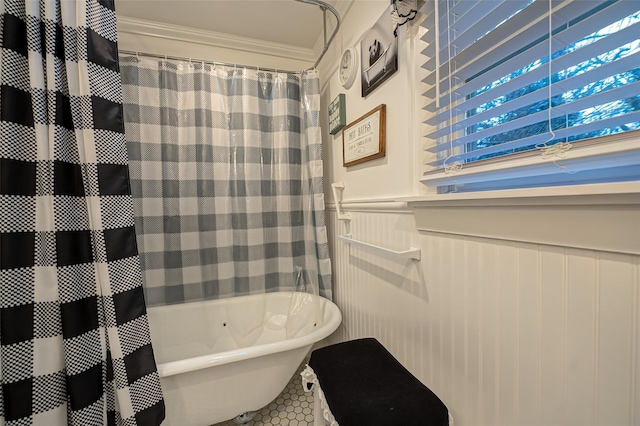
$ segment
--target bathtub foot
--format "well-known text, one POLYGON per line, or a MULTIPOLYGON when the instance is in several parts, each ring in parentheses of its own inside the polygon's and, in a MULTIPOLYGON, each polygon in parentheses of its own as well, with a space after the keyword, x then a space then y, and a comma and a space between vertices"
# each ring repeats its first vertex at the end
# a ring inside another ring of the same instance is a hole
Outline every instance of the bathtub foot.
POLYGON ((254 418, 257 413, 257 411, 254 411, 250 412, 246 412, 239 415, 234 418, 235 423, 241 425, 246 425, 254 418))

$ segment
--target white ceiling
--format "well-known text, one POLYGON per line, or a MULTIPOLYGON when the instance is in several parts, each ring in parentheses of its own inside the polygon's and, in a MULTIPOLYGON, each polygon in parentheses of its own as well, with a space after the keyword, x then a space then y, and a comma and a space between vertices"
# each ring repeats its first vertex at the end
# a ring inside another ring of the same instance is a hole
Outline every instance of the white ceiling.
MULTIPOLYGON (((116 0, 116 11, 118 15, 133 18, 221 33, 230 34, 235 36, 309 49, 313 49, 316 42, 323 34, 323 13, 319 7, 291 0, 116 0)), ((328 20, 328 36, 332 30, 335 22, 331 13, 327 12, 328 20)), ((326 3, 333 4, 335 0, 326 3)))

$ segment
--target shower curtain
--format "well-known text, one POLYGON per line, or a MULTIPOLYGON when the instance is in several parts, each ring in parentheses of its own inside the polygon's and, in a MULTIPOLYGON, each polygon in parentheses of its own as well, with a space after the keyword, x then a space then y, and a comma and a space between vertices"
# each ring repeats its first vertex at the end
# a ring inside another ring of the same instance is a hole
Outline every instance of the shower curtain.
POLYGON ((324 217, 321 136, 319 124, 319 79, 316 71, 290 74, 217 67, 201 63, 179 62, 133 57, 121 57, 126 135, 135 212, 135 224, 142 263, 146 298, 149 305, 169 304, 283 290, 305 290, 331 298, 331 270, 324 217))
POLYGON ((0 335, 0 424, 44 426, 69 425, 159 425, 164 417, 164 404, 150 340, 142 288, 142 276, 135 243, 132 200, 130 194, 122 116, 120 77, 118 71, 114 3, 108 0, 69 1, 65 0, 17 1, 4 0, 0 7, 0 335))

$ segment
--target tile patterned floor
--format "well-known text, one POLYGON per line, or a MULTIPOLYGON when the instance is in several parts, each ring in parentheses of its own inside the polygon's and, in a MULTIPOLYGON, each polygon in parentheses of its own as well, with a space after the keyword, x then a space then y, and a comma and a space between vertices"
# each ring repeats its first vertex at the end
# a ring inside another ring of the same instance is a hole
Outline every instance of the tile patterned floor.
MULTIPOLYGON (((306 360, 295 373, 285 389, 274 401, 257 413, 253 420, 249 425, 254 426, 270 426, 274 425, 291 426, 311 426, 313 423, 313 393, 305 393, 302 387, 300 373, 305 366, 306 360)), ((213 425, 214 426, 238 426, 233 420, 213 425)))

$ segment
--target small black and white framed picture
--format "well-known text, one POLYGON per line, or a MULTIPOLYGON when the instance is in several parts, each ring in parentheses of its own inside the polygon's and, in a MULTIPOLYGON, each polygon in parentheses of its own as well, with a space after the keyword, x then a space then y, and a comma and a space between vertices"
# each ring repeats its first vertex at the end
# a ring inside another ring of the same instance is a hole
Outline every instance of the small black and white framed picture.
POLYGON ((389 12, 385 11, 372 28, 365 33, 361 42, 361 78, 362 96, 365 97, 379 86, 398 70, 398 56, 397 39, 394 35, 394 26, 389 12))

